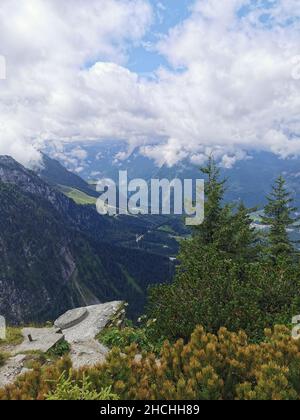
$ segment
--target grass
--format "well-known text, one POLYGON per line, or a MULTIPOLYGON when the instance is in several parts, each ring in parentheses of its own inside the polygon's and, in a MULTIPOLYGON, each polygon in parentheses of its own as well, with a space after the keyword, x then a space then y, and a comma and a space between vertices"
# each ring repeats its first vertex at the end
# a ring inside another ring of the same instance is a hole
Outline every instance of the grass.
POLYGON ((6 332, 6 339, 4 340, 0 340, 0 367, 2 367, 7 359, 8 359, 10 355, 8 352, 7 346, 17 346, 17 345, 22 343, 24 338, 21 332, 21 328, 13 327, 7 327, 6 332))
POLYGON ((24 338, 23 337, 22 332, 22 328, 16 327, 7 327, 6 332, 6 339, 4 340, 0 340, 0 349, 2 345, 3 346, 10 345, 15 346, 22 343, 24 338))
POLYGON ((64 194, 71 199, 77 204, 82 205, 95 205, 96 203, 96 198, 89 195, 81 191, 76 189, 63 186, 61 189, 64 194))
POLYGON ((5 354, 0 352, 0 367, 2 367, 4 365, 6 358, 5 354))

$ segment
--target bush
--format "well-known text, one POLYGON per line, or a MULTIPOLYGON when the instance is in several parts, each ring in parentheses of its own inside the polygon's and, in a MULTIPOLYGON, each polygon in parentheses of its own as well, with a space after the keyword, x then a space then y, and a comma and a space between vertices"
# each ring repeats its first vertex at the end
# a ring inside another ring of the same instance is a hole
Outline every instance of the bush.
POLYGON ((49 350, 47 355, 54 358, 61 357, 67 355, 70 351, 70 346, 68 342, 64 340, 60 340, 52 349, 49 350))
POLYGON ((128 326, 121 330, 115 327, 107 328, 97 337, 101 343, 109 348, 117 347, 122 348, 128 347, 133 344, 136 344, 138 351, 150 351, 157 352, 161 349, 162 343, 155 344, 149 339, 148 332, 147 328, 137 328, 132 326, 128 326))
POLYGON ((182 246, 180 258, 182 263, 178 270, 174 283, 170 285, 160 285, 150 289, 149 296, 148 316, 157 320, 153 327, 153 338, 157 339, 162 335, 171 340, 182 338, 187 340, 197 325, 203 325, 207 331, 216 334, 221 327, 225 327, 234 332, 244 330, 252 341, 256 342, 264 338, 264 329, 272 327, 277 324, 289 325, 294 315, 300 313, 300 281, 298 266, 291 264, 290 260, 278 259, 276 264, 269 260, 265 261, 248 263, 227 257, 212 246, 202 246, 196 239, 185 242, 182 246))
POLYGON ((91 383, 88 378, 84 374, 81 383, 77 384, 72 378, 71 372, 69 372, 69 376, 67 378, 65 374, 62 374, 58 381, 54 392, 50 392, 46 397, 46 400, 62 400, 66 401, 77 400, 85 400, 89 401, 96 400, 118 400, 118 396, 112 393, 110 387, 103 389, 99 392, 95 391, 91 383))
MULTIPOLYGON (((202 327, 197 327, 188 343, 184 344, 183 340, 179 340, 175 344, 165 343, 158 359, 152 352, 144 352, 141 358, 136 358, 137 350, 136 344, 121 350, 114 349, 109 355, 105 364, 72 372, 68 380, 67 388, 76 383, 81 390, 84 378, 88 378, 88 392, 99 393, 108 388, 121 399, 130 400, 178 400, 182 399, 201 400, 300 400, 300 341, 296 341, 291 338, 291 332, 285 327, 275 327, 274 331, 265 330, 265 341, 258 344, 250 343, 245 332, 231 333, 223 327, 216 335, 206 333, 202 327)), ((44 399, 57 394, 57 386, 63 373, 70 371, 70 361, 63 359, 51 367, 39 368, 18 379, 16 383, 0 391, 0 399, 44 399)))

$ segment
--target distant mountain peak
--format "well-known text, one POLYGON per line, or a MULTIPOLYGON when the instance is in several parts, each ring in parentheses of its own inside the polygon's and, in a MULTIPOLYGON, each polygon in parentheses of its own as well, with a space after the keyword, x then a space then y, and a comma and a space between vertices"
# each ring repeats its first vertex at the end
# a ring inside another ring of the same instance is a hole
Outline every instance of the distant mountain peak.
POLYGON ((0 155, 0 164, 12 168, 14 167, 19 168, 25 168, 13 158, 11 156, 5 155, 0 155))
POLYGON ((84 181, 81 177, 65 168, 60 162, 54 159, 49 157, 48 155, 42 154, 43 163, 41 167, 38 168, 36 172, 47 182, 52 185, 57 186, 64 186, 80 190, 86 194, 95 197, 99 197, 95 190, 92 189, 86 181, 84 181))

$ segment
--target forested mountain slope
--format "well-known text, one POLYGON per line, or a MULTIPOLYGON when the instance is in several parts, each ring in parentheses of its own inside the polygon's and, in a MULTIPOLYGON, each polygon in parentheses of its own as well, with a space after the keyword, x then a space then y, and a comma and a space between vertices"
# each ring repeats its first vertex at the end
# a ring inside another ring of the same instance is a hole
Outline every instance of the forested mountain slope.
POLYGON ((149 284, 168 280, 172 270, 168 259, 140 251, 121 248, 113 244, 109 244, 111 231, 121 229, 121 222, 99 216, 91 207, 79 206, 39 178, 36 174, 26 169, 9 157, 0 156, 0 312, 11 322, 45 321, 54 318, 68 308, 116 299, 124 299, 130 302, 129 313, 133 316, 138 314, 142 309, 145 301, 145 292, 149 284))

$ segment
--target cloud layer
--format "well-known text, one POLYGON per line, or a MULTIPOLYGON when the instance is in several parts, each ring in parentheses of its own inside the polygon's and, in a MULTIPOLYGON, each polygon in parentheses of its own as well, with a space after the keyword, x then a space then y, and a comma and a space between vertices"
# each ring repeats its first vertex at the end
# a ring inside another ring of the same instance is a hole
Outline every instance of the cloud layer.
POLYGON ((129 50, 141 44, 154 21, 155 7, 146 0, 88 0, 70 0, 63 2, 56 0, 2 0, 0 7, 0 53, 7 58, 7 81, 0 80, 0 154, 10 154, 23 163, 37 159, 36 148, 41 148, 46 140, 61 141, 116 139, 127 140, 130 150, 140 146, 140 151, 160 164, 166 163, 172 165, 183 159, 190 158, 193 163, 200 163, 213 151, 226 167, 233 165, 235 161, 246 158, 248 152, 254 149, 271 151, 284 157, 300 154, 300 56, 299 38, 300 6, 298 0, 259 1, 239 0, 199 0, 194 2, 189 17, 160 38, 152 48, 167 60, 168 66, 158 68, 151 78, 146 78, 126 69, 129 50))

